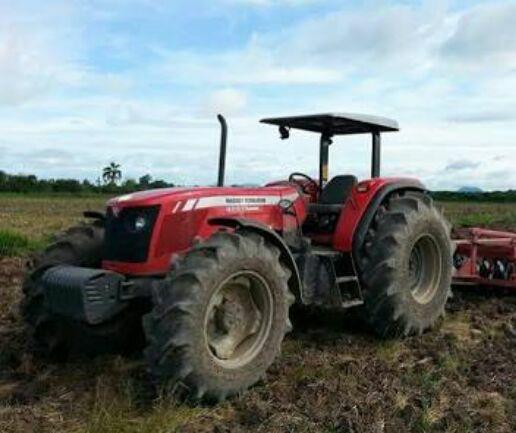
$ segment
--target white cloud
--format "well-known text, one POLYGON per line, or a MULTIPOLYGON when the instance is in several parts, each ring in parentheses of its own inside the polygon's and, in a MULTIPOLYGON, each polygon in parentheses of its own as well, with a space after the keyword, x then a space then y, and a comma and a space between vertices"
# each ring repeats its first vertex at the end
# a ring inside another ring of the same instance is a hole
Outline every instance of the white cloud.
POLYGON ((459 171, 467 169, 474 169, 478 168, 481 164, 480 162, 476 161, 472 161, 468 159, 458 159, 460 160, 455 160, 447 164, 444 170, 449 172, 454 171, 459 171))
POLYGON ((430 2, 421 7, 413 5, 378 5, 373 11, 371 7, 347 8, 327 13, 288 26, 279 31, 259 32, 253 34, 242 48, 222 51, 212 54, 201 53, 193 51, 175 51, 154 47, 155 53, 161 56, 161 60, 153 70, 157 75, 166 76, 173 82, 184 83, 202 82, 223 85, 268 85, 341 84, 351 78, 356 86, 364 79, 377 78, 388 79, 392 76, 401 79, 424 76, 439 62, 438 49, 453 31, 457 18, 450 19, 445 8, 440 6, 439 2, 430 2))
POLYGON ((21 2, 17 4, 0 4, 0 105, 18 105, 56 94, 63 90, 66 92, 72 88, 83 88, 91 78, 91 71, 82 62, 81 56, 84 48, 77 44, 81 37, 80 29, 74 25, 75 16, 70 4, 58 2, 49 4, 44 8, 39 8, 35 5, 21 2))
POLYGON ((294 25, 276 34, 256 36, 254 44, 264 47, 286 62, 319 65, 354 74, 358 73, 367 76, 378 74, 388 74, 394 70, 398 73, 401 67, 405 75, 426 70, 432 63, 432 52, 448 34, 450 24, 446 18, 446 10, 439 6, 439 2, 433 2, 422 6, 393 4, 387 5, 382 3, 360 7, 355 9, 345 8, 310 19, 294 25))
POLYGON ((299 63, 293 64, 282 60, 282 56, 274 56, 268 47, 257 46, 253 41, 243 49, 209 55, 189 52, 172 52, 165 50, 158 50, 163 60, 151 69, 153 74, 166 80, 183 84, 197 84, 201 82, 210 84, 223 85, 291 85, 314 84, 327 84, 339 82, 342 74, 338 70, 329 67, 299 63))
POLYGON ((512 68, 516 67, 516 32, 514 26, 516 19, 516 4, 512 2, 489 2, 489 3, 472 8, 461 15, 453 34, 442 48, 442 53, 448 58, 463 62, 472 63, 482 68, 512 68))
POLYGON ((232 114, 230 115, 241 113, 247 104, 247 96, 245 92, 232 88, 224 88, 211 93, 206 108, 209 113, 219 113, 232 114))
POLYGON ((320 3, 328 0, 222 0, 222 3, 237 5, 246 6, 271 7, 274 6, 302 6, 315 3, 320 3))
POLYGON ((516 113, 512 112, 504 111, 497 112, 493 111, 486 111, 476 109, 478 110, 471 113, 462 113, 449 117, 449 120, 453 122, 471 123, 488 122, 503 122, 507 121, 516 120, 516 113))
MULTIPOLYGON (((227 46, 192 48, 163 36, 162 47, 156 47, 156 41, 138 41, 145 46, 145 60, 140 60, 129 36, 123 30, 98 33, 94 42, 83 35, 84 27, 102 22, 100 29, 121 21, 116 12, 123 2, 113 1, 96 8, 94 3, 74 10, 77 4, 35 19, 26 11, 10 18, 0 18, 0 106, 0 143, 4 149, 20 150, 0 153, 0 169, 31 172, 46 176, 95 176, 99 167, 113 159, 122 163, 125 174, 135 177, 147 173, 181 183, 211 183, 215 176, 219 127, 212 113, 221 111, 228 116, 231 131, 228 158, 228 182, 263 182, 299 170, 317 175, 317 136, 294 132, 290 141, 279 143, 275 129, 257 125, 259 116, 324 111, 361 111, 397 118, 403 127, 399 134, 386 135, 382 161, 384 174, 421 176, 432 188, 448 188, 469 184, 489 188, 515 187, 516 176, 509 166, 513 152, 516 104, 516 73, 513 64, 516 32, 506 23, 514 17, 514 5, 508 2, 452 10, 435 1, 412 4, 369 2, 365 6, 337 5, 279 28, 272 26, 227 46), (460 176, 445 167, 459 167, 461 158, 481 165, 460 168, 460 176), (101 64, 114 59, 122 64, 110 69, 101 64), (70 164, 60 163, 70 157, 61 152, 71 153, 70 164), (498 159, 482 163, 496 154, 498 159), (15 110, 5 104, 18 104, 15 110)), ((369 166, 369 141, 351 137, 332 149, 331 173, 354 172, 367 177, 369 166)), ((280 6, 311 3, 293 0, 232 0, 242 6, 232 19, 248 24, 246 13, 281 13, 280 6)))
POLYGON ((54 82, 55 65, 51 63, 51 54, 25 34, 12 27, 4 27, 0 32, 0 104, 8 105, 21 103, 49 90, 54 82))

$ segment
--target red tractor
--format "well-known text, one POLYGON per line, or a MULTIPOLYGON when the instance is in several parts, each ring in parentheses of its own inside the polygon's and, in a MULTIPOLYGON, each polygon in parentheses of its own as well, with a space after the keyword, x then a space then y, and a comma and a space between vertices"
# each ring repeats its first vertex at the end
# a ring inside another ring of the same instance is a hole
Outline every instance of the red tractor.
POLYGON ((69 229, 33 260, 24 284, 25 299, 22 308, 37 350, 57 357, 98 351, 104 348, 124 350, 143 336, 150 373, 163 384, 184 388, 193 399, 220 400, 243 391, 259 381, 279 353, 284 334, 290 330, 289 309, 293 303, 343 309, 358 306, 373 330, 384 337, 422 333, 443 314, 452 279, 452 251, 448 226, 422 184, 411 178, 380 178, 380 133, 399 130, 396 121, 372 116, 344 114, 325 114, 265 119, 261 122, 278 126, 282 139, 287 139, 292 128, 320 134, 319 180, 295 171, 287 180, 273 182, 263 187, 223 187, 227 130, 224 118, 219 115, 222 131, 218 186, 214 187, 172 188, 138 192, 109 200, 105 214, 85 213, 93 222, 69 229), (353 134, 372 134, 371 178, 358 182, 355 176, 343 173, 328 180, 329 149, 335 136, 353 134))

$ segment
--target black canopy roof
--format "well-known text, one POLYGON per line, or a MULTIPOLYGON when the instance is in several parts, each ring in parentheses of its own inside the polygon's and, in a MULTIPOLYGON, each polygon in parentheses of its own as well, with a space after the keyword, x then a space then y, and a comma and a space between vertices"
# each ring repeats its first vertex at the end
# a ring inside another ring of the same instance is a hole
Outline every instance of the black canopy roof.
POLYGON ((262 123, 272 124, 289 128, 298 129, 332 135, 342 135, 381 132, 399 131, 399 124, 394 120, 382 117, 370 115, 345 113, 323 113, 325 114, 306 115, 287 117, 271 118, 261 119, 262 123))

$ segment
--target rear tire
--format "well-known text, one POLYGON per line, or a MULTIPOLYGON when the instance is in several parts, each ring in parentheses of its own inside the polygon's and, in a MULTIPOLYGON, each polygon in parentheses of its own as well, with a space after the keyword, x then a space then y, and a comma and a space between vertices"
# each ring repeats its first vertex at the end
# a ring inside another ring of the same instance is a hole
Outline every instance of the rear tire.
POLYGON ((107 323, 94 326, 64 318, 51 313, 45 306, 43 288, 40 280, 44 272, 50 267, 61 264, 97 268, 101 266, 104 230, 101 222, 73 227, 56 237, 56 241, 43 251, 32 256, 27 265, 27 273, 23 285, 24 298, 21 305, 21 313, 28 327, 31 349, 37 354, 57 360, 64 360, 71 356, 82 355, 91 356, 104 353, 129 352, 144 342, 139 319, 137 308, 129 308, 107 323))
POLYGON ((376 333, 382 336, 397 336, 421 333, 432 326, 444 312, 445 303, 450 293, 452 273, 452 251, 449 225, 433 204, 432 199, 426 194, 409 191, 402 195, 393 195, 379 208, 359 253, 358 263, 364 296, 364 311, 365 319, 376 333))
POLYGON ((174 268, 162 283, 156 286, 154 292, 154 308, 144 319, 144 327, 149 345, 145 351, 151 373, 166 389, 189 397, 195 400, 220 401, 245 390, 261 379, 280 351, 280 347, 285 334, 290 330, 289 309, 295 298, 288 289, 289 270, 281 263, 279 250, 260 236, 250 232, 241 231, 236 233, 218 232, 206 241, 196 245, 174 264, 174 268))

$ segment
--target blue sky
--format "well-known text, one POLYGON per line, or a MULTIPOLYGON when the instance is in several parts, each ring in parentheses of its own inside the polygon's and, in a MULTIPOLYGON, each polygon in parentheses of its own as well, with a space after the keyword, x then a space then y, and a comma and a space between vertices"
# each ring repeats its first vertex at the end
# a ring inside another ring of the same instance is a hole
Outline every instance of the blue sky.
MULTIPOLYGON (((95 179, 104 165, 112 160, 120 162, 125 176, 136 178, 146 173, 182 184, 211 184, 216 178, 218 136, 217 111, 226 114, 230 125, 227 173, 228 182, 261 182, 286 176, 291 171, 317 172, 317 137, 297 131, 288 142, 279 141, 276 129, 257 124, 261 117, 335 111, 372 113, 398 119, 402 132, 385 136, 382 157, 384 175, 419 176, 430 188, 451 189, 470 184, 487 189, 516 188, 514 161, 516 145, 516 1, 438 1, 226 0, 173 1, 142 0, 64 1, 0 1, 0 171, 34 173, 41 177, 71 177, 95 179)), ((338 138, 331 151, 330 174, 353 173, 366 178, 369 170, 369 141, 364 137, 338 138)))

